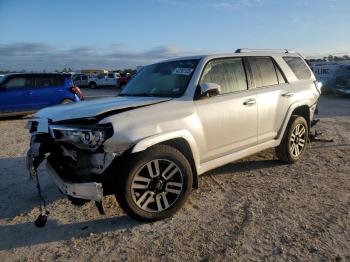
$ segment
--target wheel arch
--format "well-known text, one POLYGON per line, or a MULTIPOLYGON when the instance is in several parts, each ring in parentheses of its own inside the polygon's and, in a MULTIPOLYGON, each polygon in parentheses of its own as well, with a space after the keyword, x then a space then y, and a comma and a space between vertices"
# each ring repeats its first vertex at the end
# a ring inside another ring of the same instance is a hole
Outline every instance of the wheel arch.
POLYGON ((198 175, 199 157, 198 153, 197 146, 193 137, 188 131, 184 130, 180 130, 172 132, 153 136, 144 139, 135 144, 130 153, 135 153, 143 151, 152 146, 160 144, 172 146, 181 152, 188 160, 191 166, 193 174, 193 188, 198 188, 198 175))
POLYGON ((307 100, 303 101, 300 101, 297 103, 292 104, 289 108, 282 126, 279 133, 278 134, 277 139, 278 143, 276 144, 280 144, 281 141, 285 132, 289 121, 293 114, 294 115, 298 115, 304 117, 306 121, 308 124, 309 130, 310 128, 311 121, 310 116, 310 108, 309 101, 307 100))

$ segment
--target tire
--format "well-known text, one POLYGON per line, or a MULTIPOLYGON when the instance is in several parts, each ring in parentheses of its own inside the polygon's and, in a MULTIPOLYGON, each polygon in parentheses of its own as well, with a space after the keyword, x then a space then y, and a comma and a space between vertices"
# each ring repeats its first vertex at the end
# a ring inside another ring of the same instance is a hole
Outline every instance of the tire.
POLYGON ((63 99, 60 104, 67 104, 72 103, 74 102, 70 99, 63 99))
POLYGON ((97 84, 94 82, 90 82, 89 84, 89 88, 94 89, 98 88, 97 87, 97 84))
POLYGON ((116 198, 119 204, 126 213, 132 217, 142 221, 154 221, 166 218, 171 216, 179 210, 191 193, 193 180, 192 171, 190 164, 184 155, 179 151, 171 146, 163 145, 156 145, 140 153, 130 155, 129 159, 123 162, 128 164, 122 168, 122 172, 118 176, 116 198))
POLYGON ((282 161, 287 163, 292 164, 296 162, 301 158, 305 151, 307 144, 309 136, 309 128, 305 118, 301 116, 293 115, 290 120, 286 129, 280 145, 275 149, 278 159, 282 161))

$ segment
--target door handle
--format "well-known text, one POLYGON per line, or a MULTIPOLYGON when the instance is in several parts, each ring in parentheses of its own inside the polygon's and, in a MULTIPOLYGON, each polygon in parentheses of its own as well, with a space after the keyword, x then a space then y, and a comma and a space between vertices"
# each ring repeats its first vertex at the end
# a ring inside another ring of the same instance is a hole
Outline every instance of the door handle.
POLYGON ((254 99, 249 99, 245 101, 244 100, 243 105, 247 106, 251 106, 256 104, 256 100, 254 99))
POLYGON ((32 95, 34 93, 30 91, 29 92, 28 90, 27 95, 32 95))
POLYGON ((282 96, 285 97, 291 97, 295 94, 291 92, 286 92, 288 93, 283 93, 282 96))
POLYGON ((63 92, 63 90, 62 89, 58 89, 57 92, 63 92))

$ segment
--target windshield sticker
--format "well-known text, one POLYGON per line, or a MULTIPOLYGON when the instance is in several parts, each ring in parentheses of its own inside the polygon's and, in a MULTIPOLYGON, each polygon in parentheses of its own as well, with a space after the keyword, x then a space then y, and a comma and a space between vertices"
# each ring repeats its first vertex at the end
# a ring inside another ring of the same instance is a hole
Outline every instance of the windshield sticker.
POLYGON ((184 75, 188 76, 192 73, 194 69, 192 68, 176 68, 173 72, 173 74, 180 75, 184 75))

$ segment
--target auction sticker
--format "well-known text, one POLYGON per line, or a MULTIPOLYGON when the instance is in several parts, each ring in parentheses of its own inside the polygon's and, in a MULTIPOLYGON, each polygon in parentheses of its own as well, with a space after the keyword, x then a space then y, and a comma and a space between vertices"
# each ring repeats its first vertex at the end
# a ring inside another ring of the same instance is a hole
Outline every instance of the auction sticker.
POLYGON ((191 68, 176 68, 173 72, 173 74, 181 75, 185 75, 189 76, 193 71, 195 69, 191 68))

